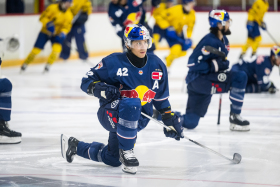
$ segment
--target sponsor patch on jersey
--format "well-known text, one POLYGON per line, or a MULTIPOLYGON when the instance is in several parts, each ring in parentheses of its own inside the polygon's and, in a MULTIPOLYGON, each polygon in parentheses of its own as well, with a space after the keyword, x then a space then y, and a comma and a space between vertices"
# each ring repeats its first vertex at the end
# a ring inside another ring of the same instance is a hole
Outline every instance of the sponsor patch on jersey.
POLYGON ((265 70, 264 70, 266 75, 269 75, 271 71, 270 70, 269 68, 265 68, 265 70))
POLYGON ((152 72, 152 79, 155 80, 161 80, 163 73, 161 72, 152 72))
POLYGON ((134 8, 135 7, 139 6, 142 2, 142 0, 134 0, 132 4, 133 4, 134 8))
POLYGON ((227 77, 228 76, 224 73, 220 73, 218 76, 218 80, 221 82, 222 82, 226 81, 227 77))
POLYGON ((101 69, 103 66, 102 60, 101 62, 99 62, 95 69, 96 70, 101 69))
POLYGON ((230 45, 225 45, 225 46, 228 52, 229 50, 230 52, 230 45))
POLYGON ((201 50, 204 56, 205 55, 209 55, 211 53, 209 51, 205 50, 205 45, 201 50))
POLYGON ((114 108, 118 105, 119 101, 120 100, 116 100, 111 103, 111 108, 114 108))
POLYGON ((139 74, 142 75, 143 73, 143 71, 141 70, 139 70, 139 74))

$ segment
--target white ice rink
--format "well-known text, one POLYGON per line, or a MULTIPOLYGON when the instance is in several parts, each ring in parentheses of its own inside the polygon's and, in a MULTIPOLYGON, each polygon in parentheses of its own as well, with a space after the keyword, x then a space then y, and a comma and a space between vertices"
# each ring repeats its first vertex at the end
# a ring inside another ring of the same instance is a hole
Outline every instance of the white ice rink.
MULTIPOLYGON (((88 96, 79 89, 82 76, 89 70, 90 65, 77 60, 55 63, 48 74, 41 74, 45 65, 30 65, 24 74, 19 75, 19 67, 5 68, 1 72, 13 82, 12 104, 13 108, 10 124, 11 128, 23 134, 22 143, 14 145, 0 145, 0 187, 13 186, 33 187, 42 186, 54 187, 59 186, 125 186, 132 187, 136 186, 167 187, 198 187, 211 186, 215 187, 272 186, 280 186, 280 92, 273 95, 267 94, 246 94, 242 114, 242 116, 251 122, 251 132, 233 132, 229 130, 229 103, 228 94, 223 95, 221 119, 221 125, 217 125, 218 102, 219 95, 213 96, 207 115, 201 120, 199 126, 194 130, 185 130, 185 135, 198 142, 230 158, 236 153, 242 154, 242 160, 240 164, 234 164, 202 148, 187 140, 176 141, 164 136, 162 128, 151 121, 148 127, 139 133, 135 149, 135 153, 140 163, 137 174, 133 175, 123 173, 120 167, 114 168, 76 156, 73 163, 69 164, 61 157, 60 144, 60 134, 72 135, 81 141, 89 142, 98 141, 107 144, 108 132, 99 124, 96 114, 99 106, 96 98, 88 96)), ((184 81, 187 71, 186 65, 188 57, 184 57, 175 61, 173 65, 169 76, 170 94, 170 100, 173 110, 184 112, 188 95, 182 92, 184 81)), ((279 70, 275 67, 270 78, 279 89, 280 87, 279 70)), ((241 49, 231 49, 229 56, 230 62, 236 62, 241 49)), ((269 47, 258 50, 260 54, 270 54, 269 47)), ((163 58, 167 55, 167 51, 159 51, 158 55, 163 58)), ((98 63, 102 57, 89 59, 93 63, 98 63)))

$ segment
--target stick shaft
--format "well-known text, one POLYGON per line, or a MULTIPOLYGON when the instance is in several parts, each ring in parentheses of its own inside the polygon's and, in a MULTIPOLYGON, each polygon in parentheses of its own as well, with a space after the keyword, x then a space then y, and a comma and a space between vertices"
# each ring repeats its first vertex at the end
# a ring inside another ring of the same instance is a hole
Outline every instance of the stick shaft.
POLYGON ((277 46, 279 46, 278 42, 277 42, 273 36, 272 36, 268 30, 266 30, 271 39, 272 39, 277 46))
POLYGON ((221 124, 220 123, 220 118, 221 110, 222 98, 222 94, 220 94, 219 104, 218 115, 218 120, 217 125, 221 124))
MULTIPOLYGON (((186 139, 187 139, 193 143, 199 146, 204 148, 213 153, 230 161, 233 162, 235 161, 231 159, 226 157, 223 155, 203 145, 185 136, 183 137, 186 139)), ((156 123, 169 130, 171 130, 171 128, 170 128, 162 123, 162 122, 159 121, 146 114, 142 112, 141 113, 142 115, 148 118, 156 123)))

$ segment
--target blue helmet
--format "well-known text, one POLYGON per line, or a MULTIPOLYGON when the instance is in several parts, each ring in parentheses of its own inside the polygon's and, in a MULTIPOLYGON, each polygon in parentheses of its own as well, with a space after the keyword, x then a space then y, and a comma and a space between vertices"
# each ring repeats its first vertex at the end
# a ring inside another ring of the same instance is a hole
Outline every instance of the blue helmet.
POLYGON ((271 52, 271 56, 275 56, 276 58, 280 57, 280 47, 278 46, 274 46, 273 48, 272 46, 271 52))
POLYGON ((217 27, 218 25, 218 23, 221 23, 224 27, 226 23, 226 22, 231 19, 230 18, 228 12, 227 12, 224 10, 213 10, 209 12, 209 23, 211 27, 217 27))
POLYGON ((192 2, 194 2, 194 0, 182 0, 182 4, 186 4, 192 2))
POLYGON ((123 37, 125 44, 129 47, 133 46, 132 45, 132 41, 137 40, 148 40, 148 47, 149 49, 152 45, 152 39, 149 32, 146 27, 140 24, 131 24, 127 26, 124 32, 124 37, 123 37))

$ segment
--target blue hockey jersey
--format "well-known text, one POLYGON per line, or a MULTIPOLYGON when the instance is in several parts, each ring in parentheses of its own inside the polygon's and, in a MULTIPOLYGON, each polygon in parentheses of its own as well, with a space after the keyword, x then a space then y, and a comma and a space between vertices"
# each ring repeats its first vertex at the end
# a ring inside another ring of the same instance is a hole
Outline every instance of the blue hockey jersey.
POLYGON ((247 74, 248 78, 247 87, 246 92, 254 92, 267 91, 271 83, 269 79, 269 77, 272 71, 273 66, 270 59, 270 56, 258 56, 258 57, 254 59, 250 62, 242 60, 240 64, 235 64, 232 68, 232 70, 241 70, 245 72, 247 74))
MULTIPOLYGON (((87 89, 90 83, 94 81, 99 81, 107 83, 107 84, 116 86, 120 91, 122 97, 133 98, 140 98, 142 106, 142 111, 152 117, 153 111, 153 104, 157 110, 161 110, 170 106, 170 104, 168 100, 169 94, 168 77, 166 67, 162 61, 155 55, 151 54, 147 54, 147 62, 145 66, 141 68, 137 68, 130 62, 125 53, 114 53, 102 59, 102 61, 89 71, 86 75, 82 80, 81 89, 87 93, 87 89)), ((104 103, 100 103, 101 106, 104 103)), ((142 129, 145 127, 139 127, 142 129)))
POLYGON ((211 53, 205 50, 205 46, 211 46, 225 53, 227 57, 230 48, 229 43, 229 42, 226 36, 223 36, 223 41, 222 41, 213 34, 209 33, 200 41, 189 58, 188 65, 186 66, 190 69, 186 78, 186 82, 187 84, 194 80, 201 74, 208 74, 210 71, 210 64, 214 58, 215 59, 222 58, 217 55, 211 53))
POLYGON ((124 30, 127 25, 132 24, 140 24, 144 25, 145 17, 145 11, 143 8, 143 2, 146 0, 128 0, 126 6, 123 6, 110 2, 108 12, 110 21, 114 28, 117 35, 121 38, 123 38, 124 30))

